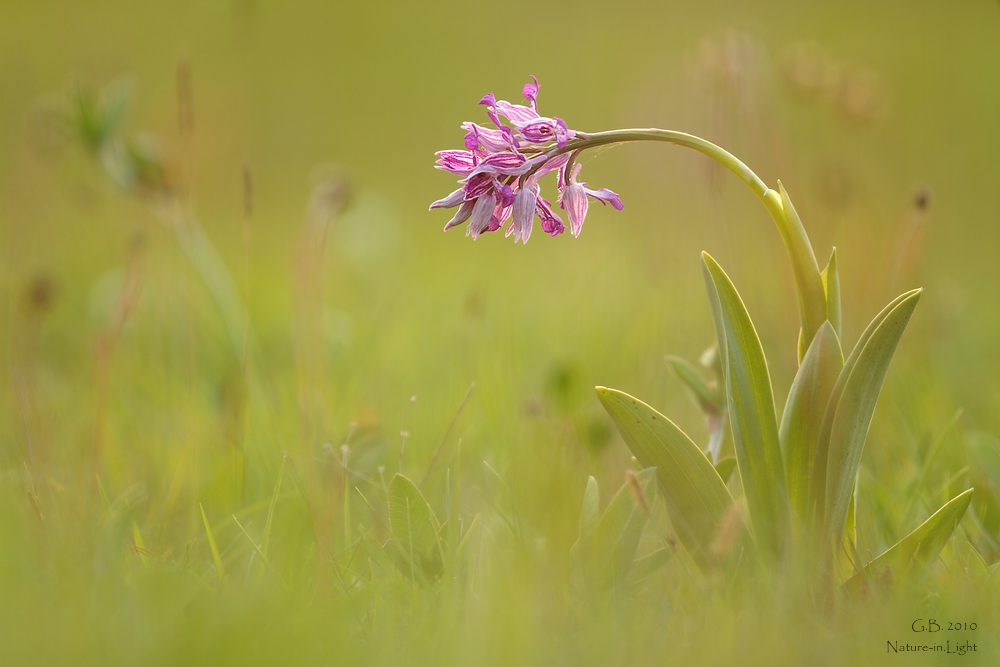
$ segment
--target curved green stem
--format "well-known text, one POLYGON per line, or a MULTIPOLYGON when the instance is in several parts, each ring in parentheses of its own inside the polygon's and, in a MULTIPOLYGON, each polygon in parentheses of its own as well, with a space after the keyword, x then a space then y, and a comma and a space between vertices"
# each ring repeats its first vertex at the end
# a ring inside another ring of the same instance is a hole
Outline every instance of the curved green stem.
MULTIPOLYGON (((634 128, 592 133, 579 133, 562 148, 556 148, 545 153, 546 159, 570 152, 605 145, 641 141, 660 141, 686 147, 697 151, 717 161, 738 176, 761 200, 773 216, 780 216, 782 211, 780 197, 772 190, 745 164, 726 150, 700 137, 677 131, 654 128, 634 128)), ((540 168, 544 161, 540 161, 526 176, 540 168)))
POLYGON ((811 243, 794 208, 780 183, 777 191, 771 188, 744 163, 726 150, 702 138, 682 132, 653 128, 638 128, 589 133, 579 133, 563 147, 550 150, 532 159, 536 164, 522 178, 526 179, 551 158, 566 153, 574 153, 598 146, 639 141, 660 141, 685 147, 699 152, 711 158, 732 172, 757 195, 777 226, 791 261, 797 288, 802 326, 799 348, 800 361, 816 332, 827 318, 827 295, 811 243))

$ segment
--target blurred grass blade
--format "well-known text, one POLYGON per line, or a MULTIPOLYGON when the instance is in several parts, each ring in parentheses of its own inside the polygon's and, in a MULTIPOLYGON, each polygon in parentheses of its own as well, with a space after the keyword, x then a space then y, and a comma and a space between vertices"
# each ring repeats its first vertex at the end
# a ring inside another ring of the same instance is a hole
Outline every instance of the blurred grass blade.
POLYGON ((110 86, 99 96, 79 85, 73 93, 73 121, 79 137, 88 149, 96 153, 105 147, 119 135, 128 105, 131 91, 122 81, 110 86))
POLYGON ((141 533, 134 519, 132 522, 132 529, 134 544, 136 548, 135 550, 143 567, 148 566, 148 556, 141 533))
POLYGON ((414 483, 398 472, 390 482, 388 492, 389 519, 393 538, 404 557, 412 560, 411 565, 437 570, 441 562, 442 553, 439 539, 440 525, 430 506, 414 483))
POLYGON ((788 395, 779 430, 779 440, 783 454, 790 503, 799 517, 805 519, 810 513, 810 472, 814 464, 825 408, 844 364, 840 343, 831 322, 824 322, 817 333, 803 358, 788 395))
POLYGON ((967 449, 971 454, 971 461, 978 469, 987 483, 995 493, 1000 492, 1000 441, 988 434, 979 432, 974 432, 967 437, 966 442, 967 449))
POLYGON ((833 248, 827 267, 822 271, 821 276, 826 296, 827 310, 827 319, 831 324, 838 338, 842 338, 842 312, 839 273, 837 263, 836 248, 833 248))
POLYGON ((835 388, 826 412, 822 431, 829 433, 827 460, 826 494, 824 514, 831 539, 838 544, 843 534, 847 512, 867 434, 888 367, 920 296, 920 290, 915 290, 906 294, 877 326, 856 356, 853 351, 850 360, 854 362, 845 366, 837 383, 843 390, 838 393, 835 388))
POLYGON ((278 499, 282 483, 285 466, 285 459, 283 458, 277 482, 270 503, 266 521, 262 541, 261 550, 266 557, 269 545, 274 512, 277 500, 278 499))
POLYGON ((221 579, 225 580, 225 571, 213 534, 202 505, 199 503, 202 518, 210 548, 217 571, 221 579))
POLYGON ((737 467, 737 459, 733 456, 728 456, 719 460, 714 466, 720 477, 724 483, 727 483, 733 472, 737 467))
POLYGON ((247 538, 253 548, 255 553, 261 560, 262 567, 267 567, 277 576, 282 585, 287 588, 279 572, 253 539, 245 528, 233 514, 232 517, 234 521, 247 538))
POLYGON ((670 549, 664 547, 633 561, 632 566, 632 571, 630 583, 635 584, 640 583, 653 574, 668 562, 672 553, 670 549))
POLYGON ((972 432, 966 439, 967 456, 970 466, 971 480, 978 490, 973 509, 984 530, 994 537, 1000 532, 1000 441, 988 434, 981 432, 972 432))
POLYGON ((583 500, 581 511, 579 531, 579 541, 582 543, 592 538, 597 525, 599 521, 599 489, 595 477, 589 477, 583 500))
POLYGON ((774 555, 779 551, 788 527, 788 499, 770 379, 766 361, 759 339, 740 296, 724 271, 707 253, 702 253, 708 291, 717 295, 721 322, 717 327, 723 330, 726 340, 726 354, 724 358, 729 414, 737 458, 754 532, 758 542, 774 555))
POLYGON ((676 425, 644 403, 622 392, 597 386, 598 396, 634 455, 643 467, 655 467, 661 493, 672 525, 683 545, 701 565, 709 564, 710 548, 734 501, 716 470, 698 447, 676 425))
POLYGON ((778 186, 783 212, 784 224, 778 227, 790 258, 797 290, 802 331, 800 338, 799 359, 803 358, 815 334, 827 318, 827 296, 823 286, 823 282, 812 246, 799 217, 782 184, 778 180, 778 186))
POLYGON ((480 514, 476 514, 468 529, 464 531, 464 533, 456 549, 456 557, 460 556, 474 531, 479 524, 480 514))
POLYGON ((991 573, 984 559, 975 546, 969 540, 966 535, 959 534, 956 538, 954 545, 955 549, 955 556, 969 581, 976 585, 983 585, 990 577, 991 573))
POLYGON ((628 470, 625 482, 610 502, 594 531, 593 557, 594 571, 605 580, 613 584, 624 583, 628 579, 640 536, 648 520, 656 498, 656 468, 647 468, 637 473, 628 470))
POLYGON ((865 581, 884 576, 887 572, 894 580, 919 571, 935 560, 951 536, 957 525, 964 516, 972 498, 973 489, 968 489, 948 502, 913 531, 865 567, 862 573, 858 573, 846 582, 845 586, 850 592, 861 589, 865 581))
POLYGON ((594 534, 600 519, 599 508, 600 495, 597 482, 594 476, 589 476, 581 508, 578 539, 571 547, 570 553, 574 563, 574 575, 579 586, 584 586, 593 579, 592 554, 594 542, 594 534))

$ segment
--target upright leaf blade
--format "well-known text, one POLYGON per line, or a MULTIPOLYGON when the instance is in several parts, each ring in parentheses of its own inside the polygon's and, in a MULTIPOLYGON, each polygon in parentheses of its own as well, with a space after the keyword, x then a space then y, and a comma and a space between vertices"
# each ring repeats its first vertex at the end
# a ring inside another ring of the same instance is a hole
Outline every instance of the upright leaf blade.
POLYGON ((714 292, 718 300, 720 321, 716 326, 723 331, 726 341, 724 362, 727 387, 728 410, 740 472, 755 534, 759 543, 772 553, 779 552, 789 524, 787 491, 770 379, 766 361, 759 339, 740 296, 724 271, 707 253, 703 253, 705 276, 710 295, 714 292))
POLYGON ((911 574, 922 569, 936 558, 950 538, 959 521, 963 518, 971 501, 974 490, 970 488, 952 499, 908 535, 865 567, 864 571, 853 576, 845 585, 848 590, 859 590, 866 578, 880 577, 887 572, 894 578, 911 574))
POLYGON ((704 381, 699 373, 684 359, 673 356, 668 356, 664 359, 677 376, 685 385, 704 413, 706 418, 706 424, 709 434, 708 450, 714 464, 719 460, 725 422, 725 399, 720 394, 717 388, 712 388, 704 381))
POLYGON ((874 334, 896 308, 914 294, 919 294, 919 289, 899 296, 891 302, 875 317, 864 331, 844 364, 827 404, 820 433, 810 486, 813 496, 810 503, 816 513, 817 518, 822 521, 826 515, 827 475, 831 431, 835 414, 846 387, 847 381, 857 364, 862 352, 874 334))
POLYGON ((827 317, 839 339, 842 335, 842 317, 840 283, 837 261, 836 248, 833 248, 827 267, 822 271, 821 276, 827 300, 827 317))
POLYGON ((732 497, 719 475, 699 448, 671 421, 644 403, 622 392, 597 386, 598 396, 636 458, 643 467, 655 467, 661 493, 672 524, 681 542, 700 564, 707 565, 711 559, 710 546, 734 504, 732 497))
POLYGON ((571 554, 575 563, 575 567, 579 568, 578 576, 581 584, 592 577, 592 555, 594 534, 600 519, 599 510, 599 489, 595 477, 589 476, 582 504, 578 539, 571 548, 571 554))
POLYGON ((727 456, 719 460, 714 466, 720 477, 724 483, 727 483, 733 472, 737 466, 737 461, 735 457, 731 456, 727 456))
POLYGON ((599 521, 599 489, 596 479, 590 475, 585 492, 581 510, 579 533, 579 541, 583 542, 592 538, 597 525, 599 521))
POLYGON ((220 579, 225 580, 225 569, 208 520, 203 507, 199 502, 199 507, 203 521, 203 523, 216 569, 219 575, 220 579))
POLYGON ((724 407, 724 402, 717 392, 712 390, 697 371, 685 359, 675 356, 666 356, 665 360, 672 370, 685 385, 705 412, 720 412, 724 407))
POLYGON ((840 344, 831 322, 824 322, 809 347, 798 370, 788 395, 779 430, 779 439, 783 455, 790 503, 799 517, 805 519, 810 513, 809 504, 811 495, 809 486, 812 468, 816 457, 819 436, 827 403, 844 363, 840 344))
MULTIPOLYGON (((829 405, 824 421, 830 420, 825 511, 830 538, 838 544, 843 534, 849 504, 868 431, 889 364, 919 299, 920 291, 916 289, 894 307, 862 348, 843 385, 843 391, 832 413, 829 405)), ((842 375, 849 370, 846 364, 842 375)))
POLYGON ((435 572, 441 564, 441 549, 439 541, 440 525, 430 506, 414 483, 398 472, 391 481, 388 490, 389 517, 392 534, 402 556, 411 562, 414 567, 419 566, 435 572))
POLYGON ((802 359, 815 334, 827 319, 827 297, 815 255, 813 249, 799 217, 780 180, 778 186, 784 219, 779 228, 791 262, 797 289, 802 330, 800 337, 799 359, 802 359))

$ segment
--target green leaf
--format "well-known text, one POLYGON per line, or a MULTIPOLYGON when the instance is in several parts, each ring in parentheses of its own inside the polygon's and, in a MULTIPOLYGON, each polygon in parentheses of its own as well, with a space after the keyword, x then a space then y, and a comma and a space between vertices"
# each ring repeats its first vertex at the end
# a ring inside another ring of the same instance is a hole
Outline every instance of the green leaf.
POLYGON ((822 271, 821 276, 826 296, 827 310, 827 317, 839 339, 842 335, 842 318, 840 284, 839 274, 837 266, 836 253, 836 248, 833 248, 827 267, 822 271))
POLYGON ((831 539, 837 544, 843 535, 848 508, 867 434, 888 367, 920 296, 920 290, 914 290, 903 295, 884 310, 869 327, 848 359, 831 394, 821 430, 817 459, 826 451, 826 487, 823 511, 831 539))
POLYGON ((802 330, 800 338, 799 359, 802 359, 815 334, 827 319, 827 297, 813 249, 799 217, 783 186, 779 181, 778 186, 783 212, 783 225, 778 226, 791 262, 797 290, 802 330))
POLYGON ((830 430, 832 426, 832 418, 843 394, 847 381, 863 350, 875 332, 886 320, 896 307, 920 290, 915 290, 901 295, 888 304, 871 322, 862 334, 847 360, 837 379, 825 410, 810 486, 813 495, 811 502, 818 519, 822 520, 824 516, 826 497, 830 430))
POLYGON ((824 322, 803 358, 788 395, 779 430, 779 439, 784 457, 784 462, 790 502, 799 517, 804 519, 810 514, 810 475, 815 459, 826 406, 844 364, 840 343, 830 322, 824 322))
POLYGON ((707 428, 709 432, 708 450, 713 462, 717 462, 719 458, 725 423, 725 400, 719 393, 717 389, 713 389, 704 381, 699 373, 684 359, 672 356, 666 356, 665 360, 677 376, 685 385, 705 414, 707 428))
POLYGON ((737 459, 732 456, 728 456, 719 460, 714 466, 720 477, 724 483, 727 483, 733 472, 737 467, 737 459))
POLYGON ((732 497, 716 470, 698 447, 671 421, 644 403, 622 392, 597 386, 598 396, 639 463, 646 467, 655 467, 661 493, 671 522, 682 544, 702 566, 710 563, 710 546, 734 504, 732 497))
POLYGON ((722 330, 726 340, 724 362, 728 402, 728 410, 738 462, 751 520, 758 543, 773 555, 779 551, 788 527, 788 499, 770 378, 765 357, 758 337, 743 302, 729 278, 713 258, 703 252, 705 276, 710 295, 714 294, 718 301, 720 321, 716 328, 722 330))
POLYGON ((713 391, 694 368, 684 359, 674 356, 666 356, 665 360, 672 370, 685 385, 705 412, 721 412, 724 408, 724 403, 717 391, 713 391))
POLYGON ((414 483, 402 474, 397 473, 390 482, 388 492, 389 520, 394 541, 404 559, 413 567, 422 567, 425 572, 432 573, 439 571, 442 562, 439 538, 440 526, 437 519, 430 506, 414 483))
POLYGON ((628 579, 638 542, 656 498, 656 468, 647 468, 637 473, 629 471, 626 476, 626 481, 609 503, 595 530, 593 540, 593 560, 595 571, 605 580, 613 583, 624 582, 628 579))
POLYGON ((970 488, 952 499, 908 535, 865 567, 862 573, 858 573, 846 582, 845 587, 851 591, 860 590, 867 580, 877 579, 889 574, 893 580, 916 573, 935 560, 951 536, 958 523, 964 516, 972 498, 973 490, 970 488))

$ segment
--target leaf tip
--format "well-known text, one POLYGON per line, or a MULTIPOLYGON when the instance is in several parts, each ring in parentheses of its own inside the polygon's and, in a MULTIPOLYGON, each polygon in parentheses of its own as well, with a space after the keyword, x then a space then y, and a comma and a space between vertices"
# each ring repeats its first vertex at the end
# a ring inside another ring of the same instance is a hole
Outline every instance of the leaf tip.
POLYGON ((701 252, 703 263, 709 270, 721 268, 716 260, 706 251, 701 252))

